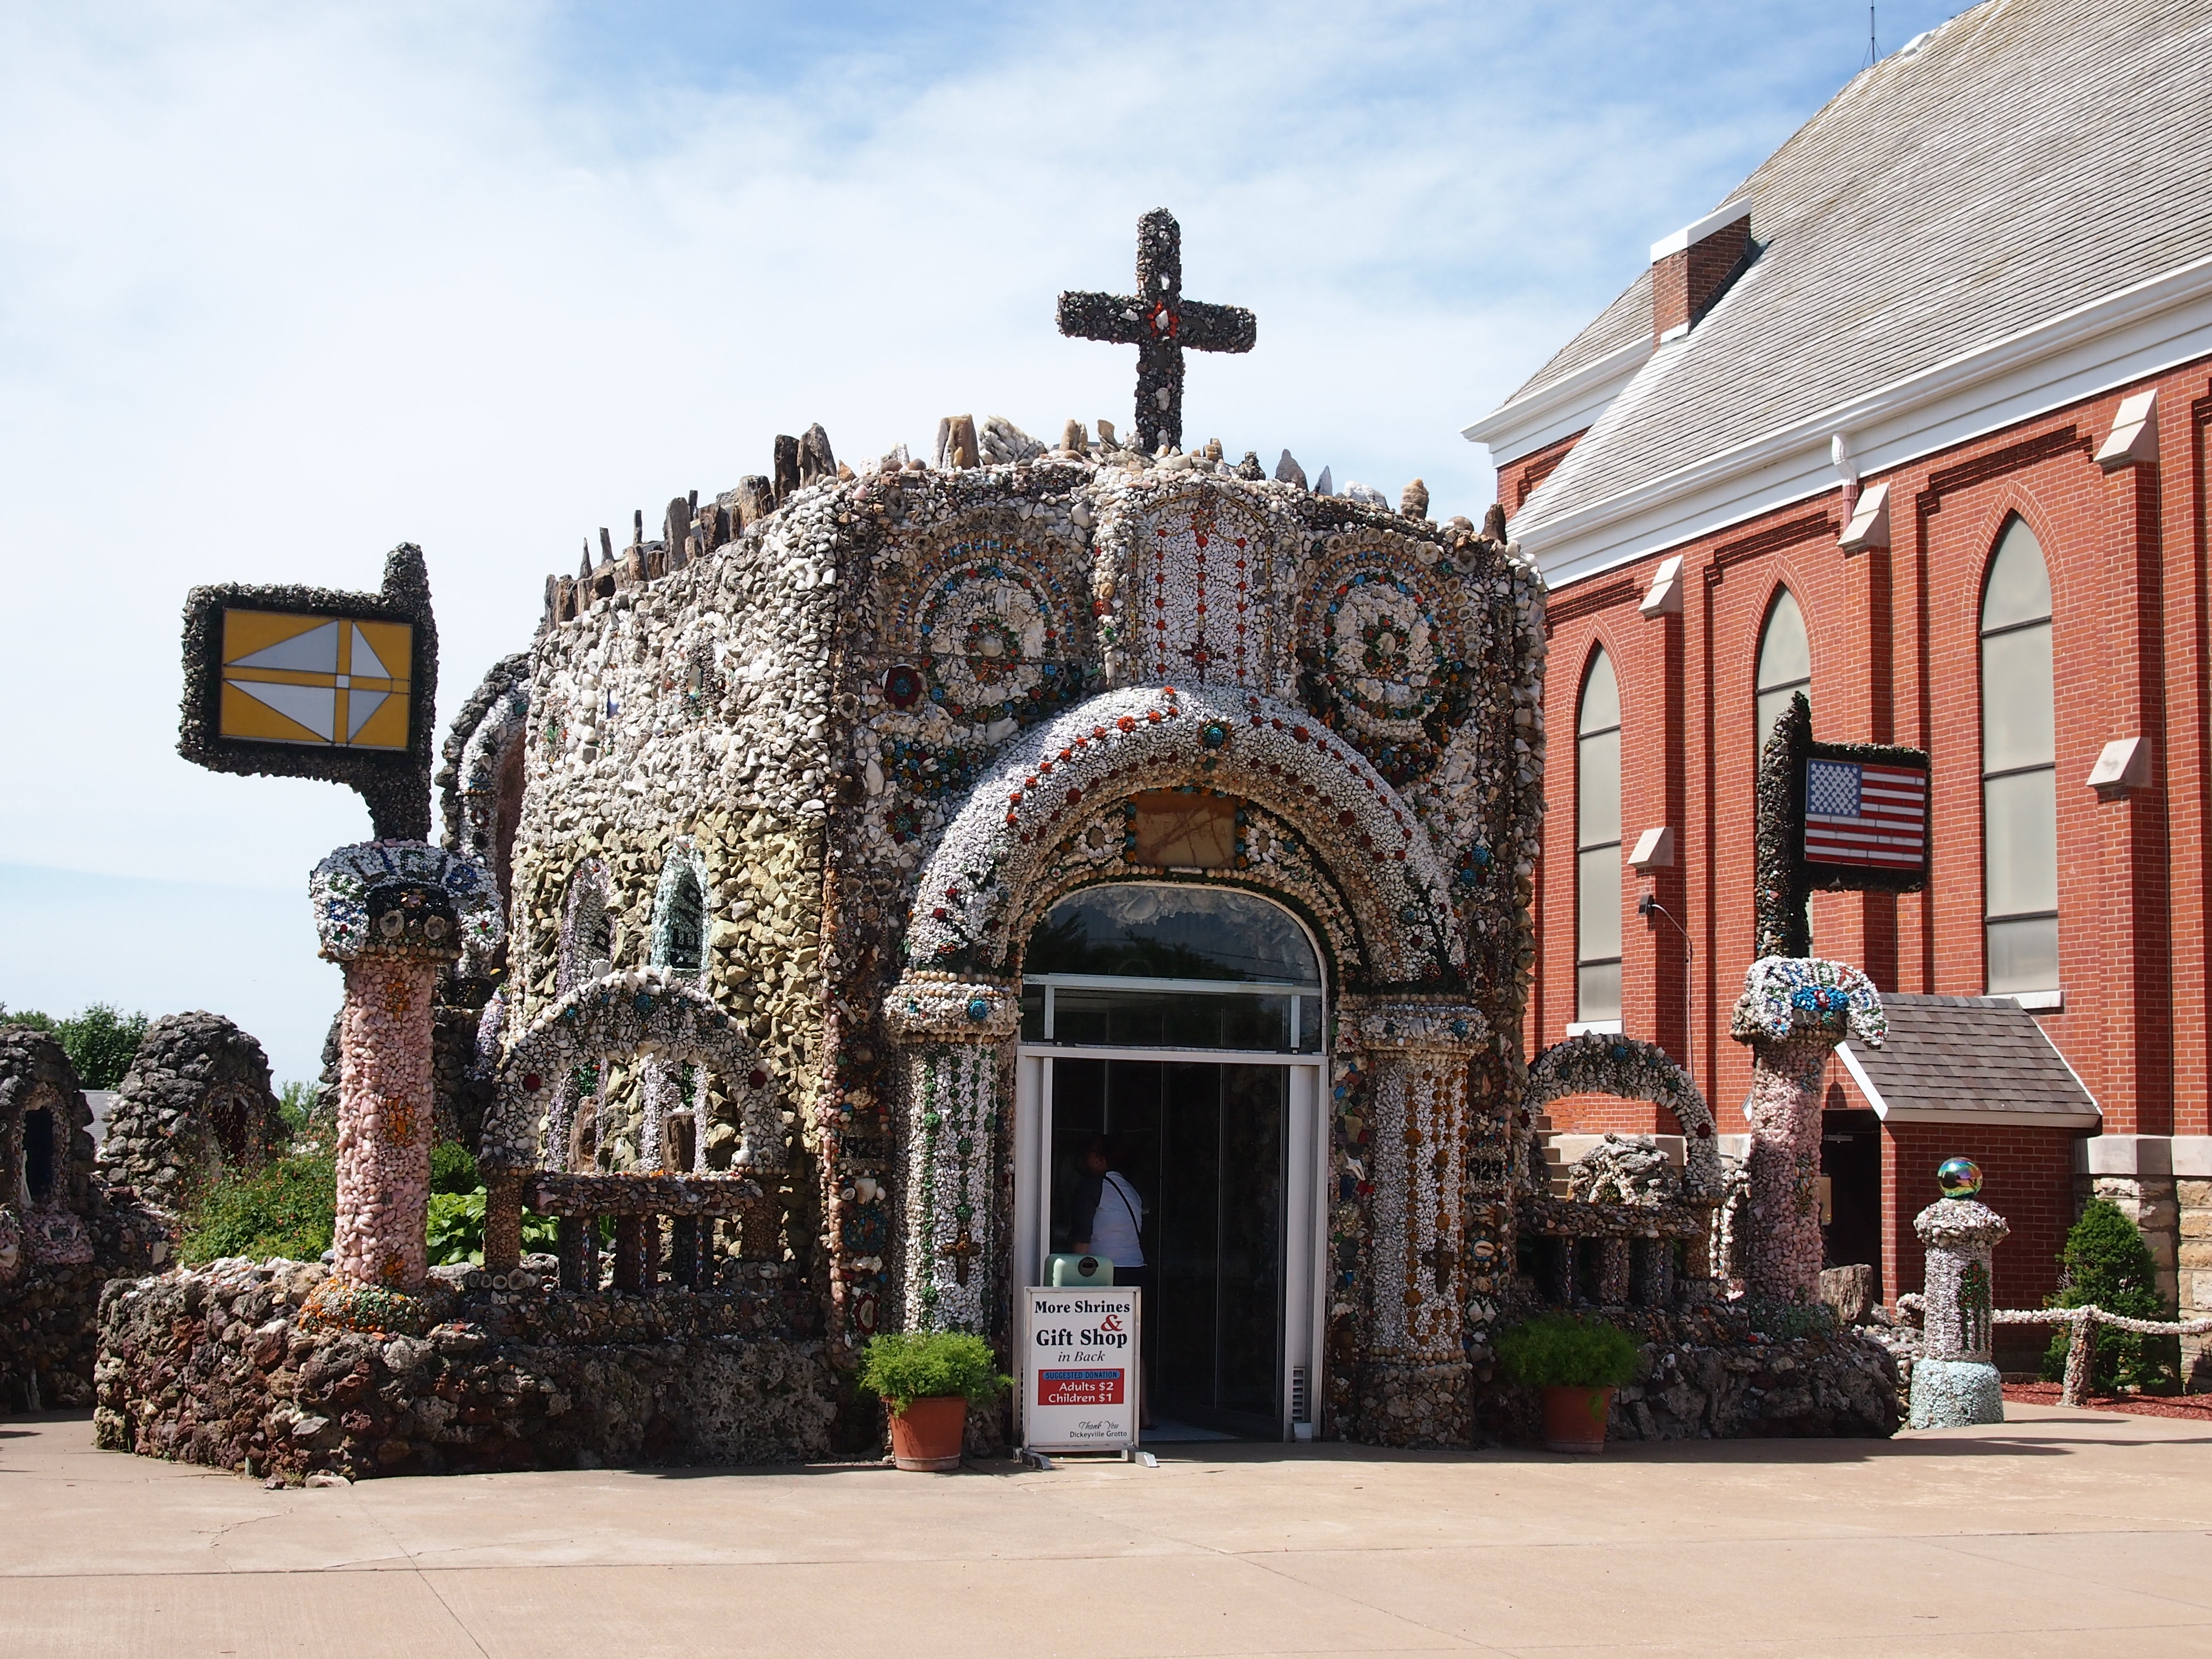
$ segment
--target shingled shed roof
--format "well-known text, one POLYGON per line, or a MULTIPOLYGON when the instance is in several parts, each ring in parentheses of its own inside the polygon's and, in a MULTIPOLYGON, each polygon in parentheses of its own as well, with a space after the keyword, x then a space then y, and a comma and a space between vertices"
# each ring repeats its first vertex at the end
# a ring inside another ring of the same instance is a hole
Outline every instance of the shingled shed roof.
MULTIPOLYGON (((1756 255, 1729 292, 1686 335, 1658 349, 1514 520, 1523 538, 1567 517, 2088 303, 2212 256, 2212 9, 2201 0, 1987 0, 1857 76, 1723 201, 1747 200, 1756 255)), ((1648 270, 1508 402, 1509 408, 1624 344, 1633 324, 1649 329, 1648 270)))
POLYGON ((2096 1128, 2102 1120, 2099 1106, 2031 1015, 2012 999, 1884 994, 1881 1002, 1890 1027, 1881 1049, 1840 1044, 1836 1054, 1859 1093, 1886 1121, 1996 1122, 2057 1128, 2096 1128))

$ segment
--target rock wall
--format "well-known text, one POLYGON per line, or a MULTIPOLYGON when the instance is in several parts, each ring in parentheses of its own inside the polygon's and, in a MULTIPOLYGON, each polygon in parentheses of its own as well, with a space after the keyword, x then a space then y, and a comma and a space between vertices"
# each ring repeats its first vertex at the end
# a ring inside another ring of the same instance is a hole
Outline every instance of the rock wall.
MULTIPOLYGON (((95 1433, 100 1447, 295 1481, 316 1472, 361 1476, 526 1468, 793 1462, 829 1455, 840 1401, 819 1341, 795 1334, 790 1316, 805 1304, 775 1280, 759 1290, 655 1299, 489 1289, 482 1274, 437 1269, 428 1295, 397 1302, 396 1329, 340 1328, 314 1297, 331 1276, 320 1265, 226 1260, 191 1271, 111 1285, 102 1299, 95 1433)), ((550 1259, 537 1259, 532 1278, 550 1282, 550 1259)))
POLYGON ((168 1260, 172 1248, 163 1217, 129 1200, 125 1188, 112 1203, 102 1191, 81 1218, 91 1260, 58 1264, 27 1261, 12 1283, 0 1283, 0 1413, 91 1404, 99 1337, 98 1307, 104 1284, 118 1276, 137 1276, 155 1271, 168 1260))
POLYGON ((253 1168, 288 1144, 289 1133, 276 1098, 267 1058, 258 1042, 220 1015, 198 1011, 166 1015, 150 1025, 118 1091, 99 1161, 108 1178, 131 1183, 155 1201, 173 1208, 188 1192, 226 1168, 253 1168))
MULTIPOLYGON (((1608 1310, 1607 1316, 1645 1338, 1638 1377, 1614 1393, 1607 1436, 1623 1441, 1753 1437, 1888 1437, 1900 1428, 1905 1413, 1899 1360, 1885 1346, 1856 1329, 1826 1330, 1800 1337, 1770 1337, 1756 1331, 1742 1309, 1724 1304, 1660 1316, 1608 1310)), ((1478 1442, 1534 1445, 1542 1442, 1537 1391, 1512 1385, 1497 1369, 1478 1367, 1476 1415, 1478 1442)))

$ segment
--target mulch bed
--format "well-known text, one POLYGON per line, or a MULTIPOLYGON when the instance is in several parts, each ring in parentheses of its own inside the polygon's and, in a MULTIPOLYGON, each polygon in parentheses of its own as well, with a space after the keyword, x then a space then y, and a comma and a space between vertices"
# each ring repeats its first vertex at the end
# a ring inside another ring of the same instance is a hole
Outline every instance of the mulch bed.
MULTIPOLYGON (((2190 1419, 2212 1424, 2212 1395, 2203 1394, 2171 1396, 2124 1395, 2092 1395, 2085 1408, 2141 1415, 2190 1419)), ((2007 1401, 2049 1406, 2060 1405, 2061 1385, 2056 1382, 2004 1383, 2002 1395, 2007 1401)))

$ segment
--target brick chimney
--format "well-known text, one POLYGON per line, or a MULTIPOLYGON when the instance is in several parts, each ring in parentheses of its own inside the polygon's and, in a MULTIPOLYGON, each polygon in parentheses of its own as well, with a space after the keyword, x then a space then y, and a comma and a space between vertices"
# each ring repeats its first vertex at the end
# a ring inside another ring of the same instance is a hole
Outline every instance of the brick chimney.
POLYGON ((1688 331, 1714 304, 1741 266, 1749 246, 1750 203, 1738 199, 1651 245, 1653 331, 1656 343, 1663 343, 1688 331))

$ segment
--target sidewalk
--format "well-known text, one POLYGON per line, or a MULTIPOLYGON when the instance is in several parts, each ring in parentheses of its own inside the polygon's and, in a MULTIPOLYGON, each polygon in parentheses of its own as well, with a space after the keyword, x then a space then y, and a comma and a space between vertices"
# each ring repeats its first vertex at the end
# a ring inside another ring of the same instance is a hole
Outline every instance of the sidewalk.
POLYGON ((872 1468, 573 1473, 382 1480, 343 1489, 269 1492, 242 1478, 92 1450, 85 1414, 0 1419, 0 1650, 16 1659, 49 1656, 381 1655, 619 1659, 760 1652, 884 1658, 1477 1652, 1534 1656, 1996 1656, 2212 1654, 2212 1431, 2188 1422, 2018 1406, 2006 1425, 1871 1442, 1761 1441, 1614 1447, 1595 1461, 1520 1452, 1394 1454, 1342 1447, 1164 1447, 1158 1470, 1115 1464, 1033 1472, 1006 1465, 931 1478, 872 1468))

